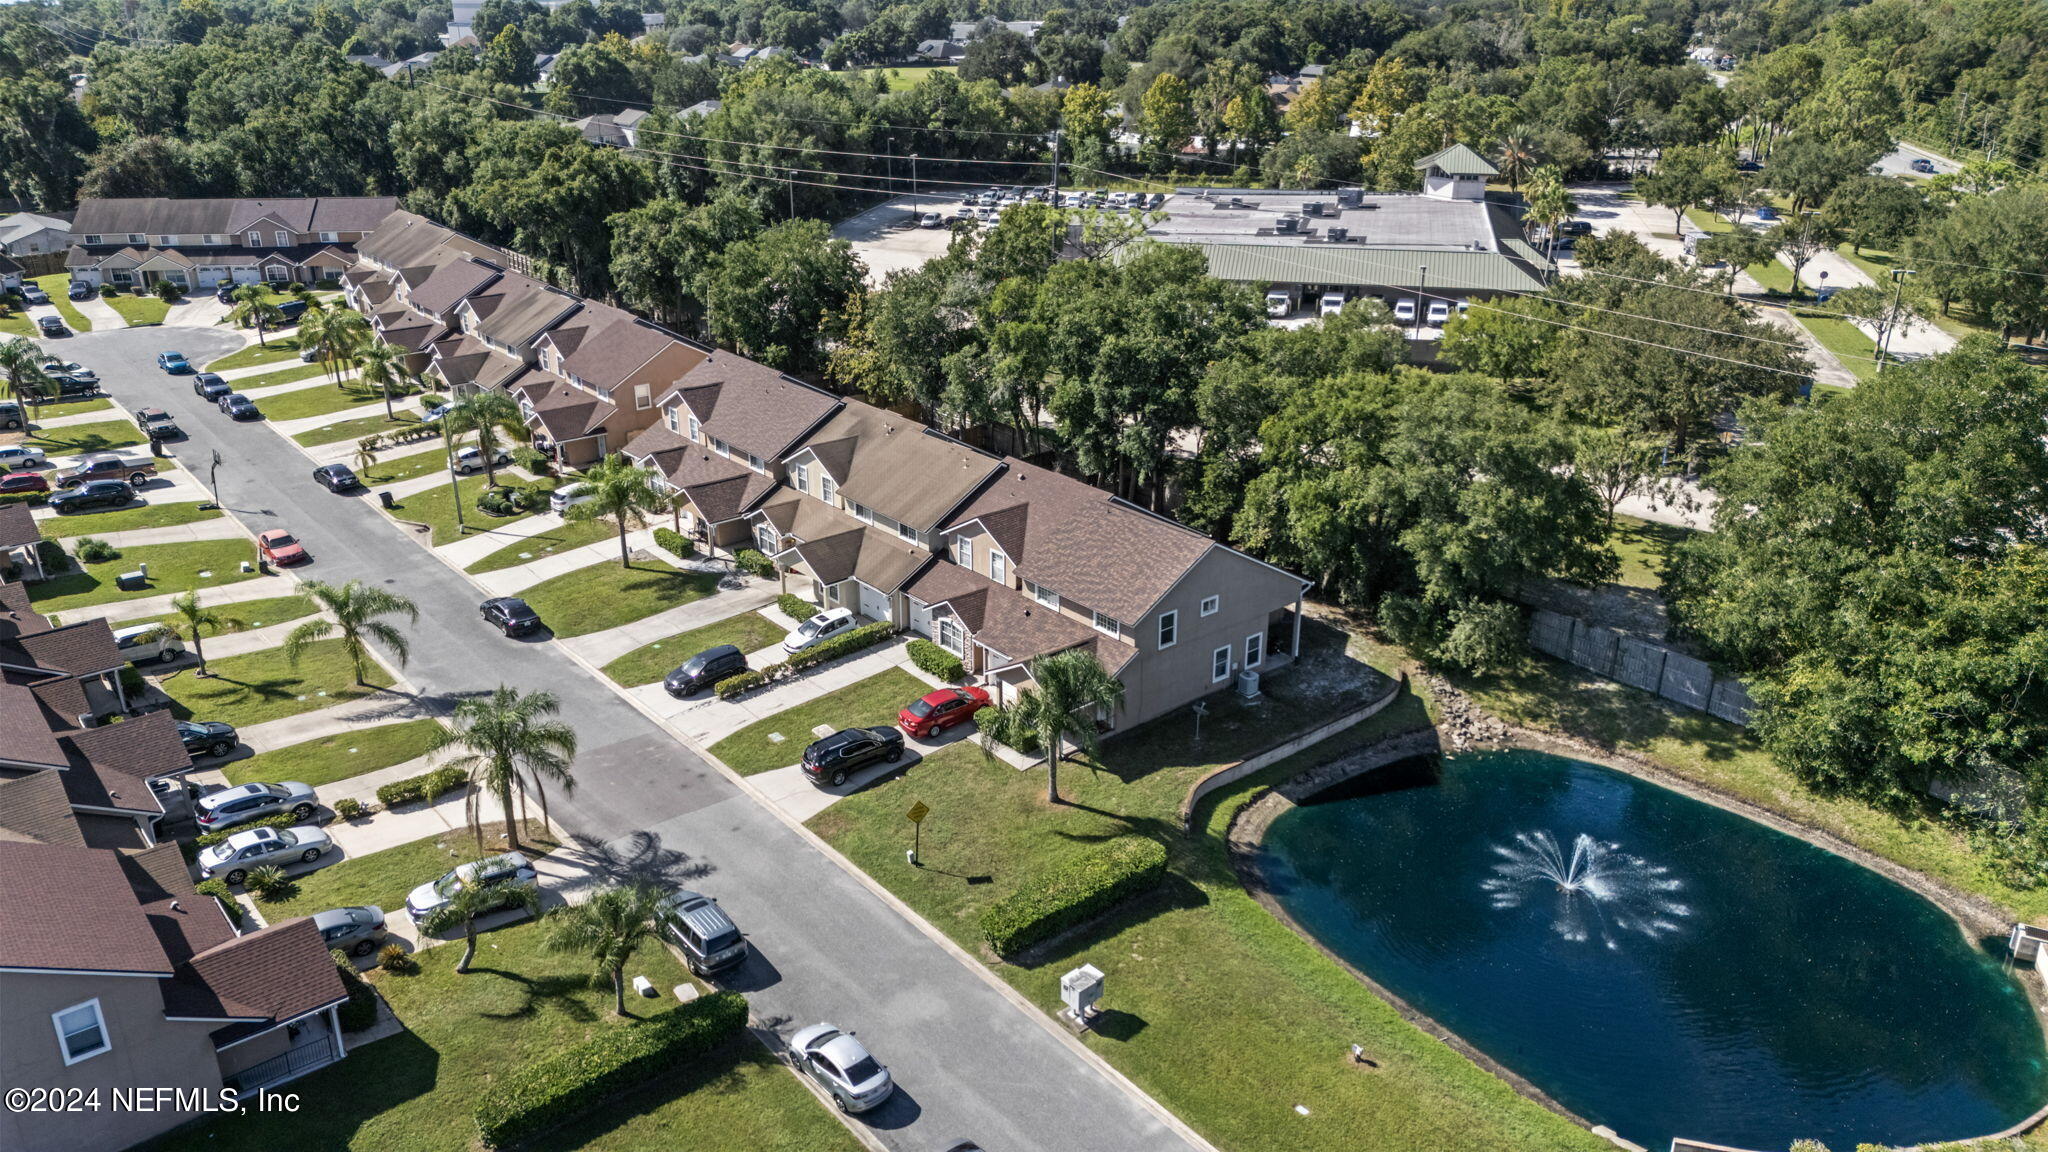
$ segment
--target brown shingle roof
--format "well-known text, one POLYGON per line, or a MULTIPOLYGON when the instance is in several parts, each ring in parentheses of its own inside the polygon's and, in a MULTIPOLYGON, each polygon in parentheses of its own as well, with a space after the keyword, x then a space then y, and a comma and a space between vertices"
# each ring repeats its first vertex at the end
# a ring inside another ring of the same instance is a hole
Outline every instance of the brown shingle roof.
POLYGON ((930 553, 901 539, 895 533, 868 526, 847 516, 834 514, 843 524, 839 531, 809 537, 787 549, 783 556, 794 552, 817 579, 832 584, 852 577, 880 591, 893 593, 932 557, 930 553))
POLYGON ((232 939, 195 954, 165 991, 166 1011, 172 1014, 222 1019, 277 1022, 296 1018, 346 999, 346 989, 310 918, 296 918, 232 939))
POLYGON ((91 801, 78 799, 79 791, 74 789, 74 802, 154 813, 162 811, 145 778, 188 770, 192 762, 178 734, 174 717, 167 711, 155 711, 131 718, 123 722, 67 732, 62 739, 72 747, 70 775, 77 775, 77 769, 88 766, 100 781, 91 801))
POLYGON ((698 419, 709 434, 765 459, 776 459, 788 453, 799 438, 840 407, 840 399, 768 367, 729 352, 718 351, 678 380, 671 395, 681 400, 698 419))
POLYGON ((601 413, 614 410, 613 406, 601 402, 584 392, 545 374, 532 373, 519 387, 534 408, 534 418, 550 438, 558 443, 586 435, 595 422, 601 422, 601 413))
POLYGON ((369 231, 398 207, 395 197, 259 198, 89 198, 81 201, 71 227, 75 235, 178 234, 236 234, 267 220, 276 220, 292 231, 369 231))
POLYGON ((37 771, 15 779, 0 781, 0 827, 37 842, 78 847, 85 846, 85 839, 75 820, 61 779, 52 771, 37 771))
POLYGON ((701 356, 701 351, 673 333, 622 310, 586 301, 577 313, 547 334, 563 353, 562 370, 595 388, 610 389, 628 380, 640 369, 670 349, 685 349, 693 356, 701 356))
POLYGON ((501 345, 517 349, 529 346, 536 337, 578 306, 577 298, 561 290, 520 274, 507 272, 502 278, 471 298, 471 306, 477 309, 481 317, 476 330, 489 340, 501 345))
POLYGON ((60 845, 0 842, 0 875, 7 878, 6 894, 0 901, 0 968, 35 968, 170 975, 173 969, 130 885, 119 858, 112 852, 60 845))
POLYGON ((1065 615, 959 565, 943 562, 931 566, 905 589, 907 594, 929 605, 945 604, 963 623, 973 640, 997 652, 1001 664, 1020 663, 1052 652, 1102 642, 1097 655, 1112 672, 1128 661, 1130 648, 1065 615))
POLYGON ((93 675, 121 668, 126 662, 114 641, 111 629, 104 620, 89 620, 66 626, 16 636, 12 641, 0 643, 0 653, 10 647, 18 648, 34 667, 71 676, 93 675))
POLYGON ((625 454, 658 470, 668 483, 687 495, 699 516, 715 524, 744 515, 778 486, 768 477, 690 441, 658 423, 638 433, 625 449, 625 454))
POLYGON ((833 474, 842 496, 919 530, 929 530, 983 484, 1002 464, 1000 459, 977 450, 907 418, 863 403, 848 401, 820 430, 812 441, 833 447, 819 453, 819 459, 833 474), (840 464, 841 447, 832 442, 853 441, 840 464))
POLYGON ((463 299, 488 285, 502 274, 498 268, 470 259, 461 259, 444 264, 411 290, 408 302, 413 309, 438 316, 445 314, 463 299))
POLYGON ((1011 458, 1003 474, 945 524, 949 532, 979 518, 989 528, 1020 575, 1076 602, 1131 624, 1141 619, 1160 598, 1217 544, 1207 537, 1079 481, 1011 458))
POLYGON ((28 765, 52 767, 63 765, 67 758, 34 691, 18 683, 0 681, 0 759, 28 765))
POLYGON ((28 506, 23 503, 0 505, 0 548, 11 548, 34 544, 41 539, 41 533, 28 506))

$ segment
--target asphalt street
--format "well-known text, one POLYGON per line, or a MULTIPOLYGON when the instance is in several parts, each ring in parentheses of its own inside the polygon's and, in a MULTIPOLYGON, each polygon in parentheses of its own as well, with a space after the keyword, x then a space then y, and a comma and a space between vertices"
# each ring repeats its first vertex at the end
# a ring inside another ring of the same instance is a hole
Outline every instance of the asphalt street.
POLYGON ((156 351, 176 348, 199 365, 240 343, 224 330, 143 327, 47 341, 50 350, 94 368, 122 408, 153 405, 169 409, 189 438, 169 445, 180 464, 205 476, 213 450, 225 459, 217 476, 222 504, 251 531, 288 526, 305 541, 314 559, 303 575, 335 583, 357 577, 411 598, 421 610, 403 674, 422 693, 443 700, 504 685, 555 692, 580 738, 572 795, 551 795, 553 816, 571 835, 602 840, 600 871, 678 879, 719 898, 754 944, 756 956, 727 984, 748 994, 757 1019, 783 1035, 821 1019, 855 1031, 896 1077, 900 1089, 884 1107, 860 1119, 891 1150, 938 1152, 968 1138, 992 1152, 1139 1152, 1190 1147, 1173 1128, 804 839, 546 640, 508 640, 478 619, 479 592, 379 512, 368 496, 336 497, 310 480, 312 465, 290 442, 259 423, 234 424, 192 393, 189 376, 167 376, 153 366, 156 351))

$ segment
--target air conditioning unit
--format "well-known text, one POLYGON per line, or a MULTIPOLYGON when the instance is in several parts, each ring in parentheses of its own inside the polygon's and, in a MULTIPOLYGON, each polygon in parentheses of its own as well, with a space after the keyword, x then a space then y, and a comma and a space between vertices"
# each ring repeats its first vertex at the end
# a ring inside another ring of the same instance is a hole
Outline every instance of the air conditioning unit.
POLYGON ((1322 216, 1323 205, 1318 202, 1303 202, 1301 206, 1301 214, 1304 216, 1322 216))
POLYGON ((1281 216, 1275 220, 1274 230, 1276 234, 1292 234, 1296 233, 1299 222, 1298 218, 1291 216, 1281 216))
POLYGON ((1337 202, 1340 208, 1357 208, 1362 204, 1363 190, 1351 188, 1337 190, 1337 202))
POLYGON ((1236 680, 1236 693, 1245 700, 1255 699, 1261 695, 1260 680, 1260 673, 1253 669, 1244 669, 1238 673, 1236 680))
POLYGON ((1325 234, 1328 241, 1334 243, 1346 242, 1348 235, 1348 229, 1344 227, 1333 226, 1325 230, 1325 234))

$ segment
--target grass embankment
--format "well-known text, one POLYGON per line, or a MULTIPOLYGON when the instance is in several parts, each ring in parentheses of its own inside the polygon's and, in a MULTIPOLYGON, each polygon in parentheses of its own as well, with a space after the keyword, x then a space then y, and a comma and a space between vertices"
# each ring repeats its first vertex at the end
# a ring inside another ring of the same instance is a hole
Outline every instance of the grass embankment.
POLYGON ((114 309, 130 327, 156 325, 163 322, 171 305, 153 295, 134 296, 121 294, 105 298, 104 302, 114 309))
POLYGON ((317 787, 402 763, 426 755, 443 729, 435 719, 422 719, 366 727, 324 738, 283 747, 222 766, 230 785, 257 781, 299 781, 317 787))
POLYGON ((64 538, 87 535, 102 535, 133 530, 191 524, 220 518, 225 514, 219 509, 202 509, 197 502, 180 501, 106 511, 54 516, 39 520, 38 528, 46 538, 64 538))
POLYGON ((291 389, 255 398, 267 418, 273 421, 285 421, 301 419, 373 405, 381 405, 383 401, 381 391, 349 381, 337 387, 325 385, 291 389))
POLYGON ((612 561, 599 562, 540 583, 519 592, 557 638, 571 638, 612 628, 715 594, 720 578, 714 573, 679 570, 663 562, 647 560, 624 566, 612 561))
POLYGON ((246 539, 225 539, 183 543, 145 545, 122 548, 117 559, 95 564, 82 564, 79 569, 28 586, 30 598, 40 612, 49 613, 126 599, 143 599, 200 588, 217 587, 255 578, 259 573, 240 571, 241 561, 255 562, 254 543, 246 539), (148 566, 148 585, 134 591, 122 591, 116 584, 116 576, 136 569, 141 563, 148 566))
POLYGON ((300 363, 277 371, 230 381, 234 390, 246 393, 255 393, 266 388, 284 384, 300 382, 322 376, 327 371, 322 365, 315 363, 300 363))
POLYGON ((748 654, 773 644, 784 635, 784 629, 757 612, 750 611, 653 642, 617 658, 603 668, 605 674, 623 687, 633 687, 661 680, 674 668, 697 653, 716 646, 731 644, 748 654))
POLYGON ((81 313, 68 296, 70 280, 69 274, 60 272, 32 278, 34 282, 49 296, 51 302, 65 322, 74 332, 87 333, 93 330, 93 322, 81 313))
POLYGON ((293 438, 301 446, 314 447, 346 440, 354 440, 371 435, 388 435, 409 429, 418 423, 418 414, 399 409, 395 420, 389 419, 381 412, 334 423, 296 434, 293 438))
POLYGON ((239 728, 330 707, 377 694, 395 681, 388 671, 373 661, 366 673, 367 687, 354 684, 351 663, 343 656, 340 639, 324 639, 308 645, 296 667, 287 661, 280 647, 208 662, 210 676, 201 680, 190 670, 166 678, 157 686, 174 701, 172 711, 179 719, 222 720, 239 728))
MULTIPOLYGON (((209 1120, 160 1143, 159 1151, 268 1152, 278 1148, 437 1152, 473 1141, 472 1111, 483 1089, 506 1072, 581 1044, 607 1030, 634 1026, 611 1016, 610 984, 582 956, 545 950, 539 925, 522 922, 483 935, 477 961, 467 975, 452 971, 463 950, 459 942, 425 950, 417 974, 370 973, 369 978, 407 1028, 398 1035, 351 1050, 344 1061, 313 1073, 290 1087, 301 1103, 297 1111, 250 1111, 209 1120)), ((860 1146, 784 1067, 748 1036, 607 1103, 589 1116, 526 1145, 530 1152, 558 1152, 585 1147, 621 1152, 666 1152, 682 1146, 711 1152, 858 1152, 860 1146)), ((657 1001, 629 997, 628 1011, 639 1017, 666 1010, 672 1003, 665 990, 689 980, 678 963, 658 946, 648 945, 633 958, 627 974, 647 976, 665 995, 657 1001)))
POLYGON ((824 696, 753 723, 714 744, 709 750, 740 775, 752 775, 798 763, 806 745, 817 739, 813 729, 822 724, 834 729, 894 724, 901 709, 930 691, 930 685, 900 668, 891 668, 824 696))
MULTIPOLYGON (((1170 716, 1106 745, 1101 762, 1069 762, 1060 774, 1063 805, 1047 805, 1043 769, 1024 772, 989 763, 969 744, 945 749, 894 778, 846 798, 809 822, 812 828, 962 946, 986 958, 977 920, 986 905, 1112 837, 1136 832, 1156 837, 1169 848, 1169 877, 1161 891, 1018 964, 996 964, 992 970, 1037 1004, 1057 1005, 1059 974, 1090 958, 1109 971, 1116 1003, 1086 1043, 1221 1148, 1234 1152, 1284 1148, 1306 1152, 1404 1152, 1419 1148, 1604 1149, 1605 1142, 1530 1102, 1399 1016, 1393 1008, 1258 905, 1240 885, 1221 843, 1229 818, 1258 789, 1345 750, 1426 721, 1420 703, 1409 696, 1354 729, 1217 793, 1198 808, 1195 836, 1181 835, 1176 815, 1189 786, 1206 773, 1329 716, 1334 695, 1369 696, 1362 684, 1338 690, 1308 667, 1269 679, 1265 701, 1248 704, 1226 695, 1205 716, 1198 749, 1186 714, 1170 716), (932 809, 923 826, 922 869, 907 864, 903 811, 920 799, 932 809), (1362 1044, 1375 1066, 1363 1068, 1348 1058, 1350 1044, 1362 1044)), ((1338 660, 1328 629, 1312 629, 1327 661, 1338 660)))

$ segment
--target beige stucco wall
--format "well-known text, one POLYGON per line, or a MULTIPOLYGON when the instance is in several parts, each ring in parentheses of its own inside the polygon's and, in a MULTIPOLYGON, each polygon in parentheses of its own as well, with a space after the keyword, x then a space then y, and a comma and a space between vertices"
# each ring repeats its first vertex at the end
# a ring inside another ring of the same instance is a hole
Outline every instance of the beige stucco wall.
POLYGON ((0 1086, 99 1090, 100 1109, 56 1115, 0 1111, 0 1148, 30 1152, 121 1149, 184 1122, 185 1114, 115 1109, 113 1089, 176 1088, 218 1091, 222 1079, 209 1033, 217 1024, 166 1021, 157 978, 10 974, 0 975, 0 1086), (111 1049, 67 1067, 64 1063, 51 1014, 98 997, 111 1049))
MULTIPOLYGON (((1120 674, 1127 688, 1124 707, 1116 722, 1119 728, 1132 726, 1206 695, 1231 688, 1243 662, 1246 637, 1267 633, 1277 610, 1293 606, 1302 586, 1295 578, 1228 549, 1216 548, 1197 564, 1129 634, 1139 653, 1120 674), (1160 616, 1178 610, 1177 643, 1161 651, 1157 642, 1160 616), (1226 646, 1232 649, 1231 676, 1220 682, 1212 679, 1213 650, 1226 646), (1204 618, 1200 613, 1201 600, 1213 594, 1222 598, 1215 614, 1204 618)), ((1273 644, 1273 649, 1284 651, 1284 644, 1273 644)))

